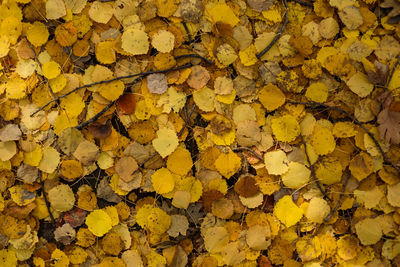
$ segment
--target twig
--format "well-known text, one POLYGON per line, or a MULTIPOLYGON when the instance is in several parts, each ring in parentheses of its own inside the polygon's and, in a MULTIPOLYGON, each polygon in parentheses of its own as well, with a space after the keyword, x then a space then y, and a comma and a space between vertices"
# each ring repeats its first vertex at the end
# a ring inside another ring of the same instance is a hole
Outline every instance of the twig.
POLYGON ((258 159, 263 162, 264 160, 264 158, 255 151, 247 147, 238 147, 232 150, 235 152, 242 151, 246 151, 251 153, 253 155, 258 159))
POLYGON ((383 157, 385 163, 389 164, 390 165, 400 174, 400 168, 395 165, 389 158, 383 150, 383 149, 371 131, 370 131, 359 121, 351 114, 348 112, 342 109, 335 107, 333 107, 323 103, 313 102, 302 102, 296 101, 288 100, 285 102, 292 104, 297 104, 309 106, 312 108, 324 107, 324 108, 332 110, 337 111, 343 114, 355 124, 365 131, 372 140, 377 147, 383 157))
POLYGON ((308 154, 307 150, 307 146, 305 141, 302 135, 300 133, 301 140, 304 146, 304 149, 307 161, 310 167, 311 175, 317 185, 318 188, 322 194, 323 194, 324 198, 329 199, 327 200, 332 201, 331 197, 330 199, 326 192, 321 185, 317 177, 316 176, 315 171, 308 154))
MULTIPOLYGON (((27 42, 30 48, 33 52, 33 53, 35 60, 41 69, 42 69, 42 65, 38 58, 35 50, 34 49, 34 48, 31 43, 27 40, 27 42)), ((53 98, 53 101, 56 97, 53 90, 52 89, 52 88, 47 78, 43 76, 48 86, 50 92, 53 98)))
POLYGON ((115 104, 116 100, 111 102, 108 105, 99 112, 93 116, 93 117, 86 121, 76 126, 75 128, 79 130, 83 129, 85 127, 91 123, 95 122, 98 118, 99 118, 115 104))
POLYGON ((192 40, 190 32, 186 23, 183 19, 182 22, 181 22, 184 27, 185 30, 187 34, 189 43, 190 45, 192 42, 192 40))
POLYGON ((389 85, 393 76, 394 76, 394 73, 397 67, 400 62, 400 55, 394 65, 389 77, 388 78, 387 82, 386 83, 385 87, 388 88, 389 85))
POLYGON ((303 6, 313 7, 313 3, 300 0, 288 0, 291 1, 295 2, 303 6))
POLYGON ((185 122, 183 126, 177 135, 179 138, 182 135, 185 129, 188 125, 190 123, 190 119, 193 113, 196 106, 196 104, 193 104, 193 105, 190 111, 188 116, 185 118, 185 122))
POLYGON ((288 9, 286 0, 283 0, 284 5, 285 7, 285 11, 284 16, 283 23, 280 29, 276 34, 272 41, 271 41, 267 47, 260 52, 256 54, 256 57, 259 59, 271 49, 274 44, 278 41, 286 26, 288 22, 288 17, 287 12, 288 14, 288 9))
POLYGON ((350 172, 348 171, 347 170, 347 174, 343 185, 342 188, 338 201, 335 207, 334 208, 327 217, 325 217, 324 221, 328 221, 333 215, 339 207, 341 204, 342 199, 344 195, 345 190, 349 180, 350 176, 350 172))
POLYGON ((197 58, 201 59, 207 63, 210 64, 214 64, 214 62, 208 59, 197 54, 187 54, 183 55, 175 56, 174 59, 175 59, 188 58, 192 57, 193 58, 197 58))
POLYGON ((157 70, 144 72, 122 76, 107 80, 104 80, 80 86, 75 88, 69 92, 63 95, 59 96, 52 100, 47 103, 31 114, 31 116, 35 116, 34 115, 48 106, 52 103, 73 93, 81 89, 90 87, 95 85, 104 84, 119 80, 141 76, 146 76, 152 74, 160 73, 164 73, 172 71, 184 69, 193 66, 190 62, 181 66, 163 70, 157 70))
POLYGON ((41 171, 39 171, 39 175, 40 183, 42 188, 42 192, 45 203, 51 220, 53 224, 55 224, 55 220, 51 212, 50 208, 50 204, 45 193, 44 188, 44 183, 42 179, 42 175, 41 171))

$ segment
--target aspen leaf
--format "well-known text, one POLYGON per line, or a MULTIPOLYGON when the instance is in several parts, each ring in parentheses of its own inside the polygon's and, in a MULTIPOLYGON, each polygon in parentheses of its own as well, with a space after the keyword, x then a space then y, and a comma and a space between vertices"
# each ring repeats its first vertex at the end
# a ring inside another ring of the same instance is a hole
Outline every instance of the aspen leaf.
POLYGON ((18 205, 20 206, 24 206, 35 201, 35 195, 33 192, 29 192, 23 185, 17 185, 8 189, 11 195, 11 199, 18 205))
POLYGON ((318 155, 325 155, 332 152, 335 148, 336 144, 333 136, 331 131, 328 129, 324 127, 319 127, 314 130, 314 132, 312 136, 312 145, 315 151, 318 155))
POLYGON ((160 52, 165 53, 167 53, 171 51, 174 47, 175 41, 175 37, 171 32, 164 30, 160 30, 152 36, 152 40, 151 42, 152 46, 160 52))
POLYGON ((303 216, 303 210, 297 206, 296 205, 292 200, 291 196, 285 196, 279 200, 275 205, 274 210, 274 215, 287 227, 289 227, 295 225, 303 216))
POLYGON ((240 22, 239 21, 239 20, 235 14, 229 6, 225 4, 220 4, 218 3, 207 10, 209 14, 209 17, 213 23, 220 22, 222 22, 230 25, 233 27, 240 22))
POLYGON ((269 174, 274 175, 281 175, 288 171, 289 167, 288 168, 288 163, 289 163, 287 158, 286 153, 281 150, 275 150, 277 151, 272 151, 264 153, 264 162, 269 174))
POLYGON ((328 215, 330 211, 330 208, 328 204, 324 199, 316 197, 314 197, 310 201, 305 214, 306 218, 312 222, 318 223, 322 223, 323 221, 328 215))
POLYGON ((53 260, 54 261, 53 266, 58 267, 64 266, 68 266, 70 262, 68 256, 61 250, 57 248, 51 253, 51 257, 53 260))
POLYGON ((324 83, 320 82, 315 82, 317 83, 313 83, 308 87, 306 92, 305 95, 309 100, 316 102, 322 103, 326 101, 328 97, 328 89, 324 83))
POLYGON ((259 207, 263 202, 263 194, 260 192, 259 192, 254 195, 250 197, 245 197, 239 196, 239 198, 242 204, 247 207, 252 209, 255 208, 259 207))
POLYGON ((17 147, 15 142, 13 141, 9 141, 5 142, 0 142, 0 158, 2 161, 6 161, 11 159, 17 152, 17 147))
POLYGON ((223 176, 228 179, 240 169, 241 165, 241 158, 235 153, 231 150, 230 149, 228 153, 221 153, 218 157, 215 162, 215 166, 219 173, 223 176))
POLYGON ((18 77, 14 77, 16 78, 9 79, 6 86, 6 94, 9 99, 20 99, 25 97, 26 95, 26 88, 27 88, 26 84, 24 80, 18 77))
POLYGON ((157 170, 151 177, 153 187, 156 192, 156 193, 161 194, 169 193, 170 192, 174 189, 175 183, 174 179, 171 173, 168 169, 164 168, 160 168, 162 169, 157 170))
POLYGON ((271 125, 272 131, 275 137, 278 141, 286 142, 290 142, 295 140, 296 138, 300 133, 300 126, 295 117, 294 117, 290 115, 283 115, 285 116, 275 117, 271 119, 271 125))
POLYGON ((305 185, 306 185, 310 178, 311 171, 303 164, 296 162, 289 162, 288 167, 288 171, 281 175, 283 184, 289 188, 296 189, 297 189, 305 185))
POLYGON ((369 82, 368 77, 364 74, 360 72, 358 72, 352 76, 346 83, 350 89, 352 91, 356 94, 361 97, 365 97, 369 95, 372 91, 374 87, 372 83, 369 82))
POLYGON ((138 224, 142 227, 147 228, 151 232, 155 234, 162 234, 166 232, 170 227, 171 223, 171 216, 170 216, 162 210, 161 209, 156 207, 152 207, 148 205, 145 205, 139 209, 136 215, 136 219, 138 224))
POLYGON ((122 49, 127 52, 133 55, 138 55, 145 54, 148 52, 149 48, 149 43, 147 34, 143 31, 138 29, 131 28, 127 28, 122 35, 122 49))
POLYGON ((105 24, 112 18, 113 14, 113 7, 110 3, 98 1, 94 1, 90 7, 90 8, 88 12, 89 16, 92 20, 96 22, 105 24))
POLYGON ((356 179, 360 181, 364 179, 373 172, 373 162, 371 157, 367 154, 363 152, 361 152, 361 153, 355 156, 350 162, 349 168, 351 173, 356 179))
POLYGON ((214 110, 215 92, 206 86, 201 89, 197 90, 193 93, 193 97, 194 101, 196 104, 202 111, 209 112, 213 111, 214 110))
POLYGON ((264 250, 268 248, 271 243, 270 236, 271 238, 271 231, 269 226, 261 225, 256 224, 256 225, 251 226, 246 232, 246 242, 251 249, 258 250, 264 250))
POLYGON ((100 94, 101 95, 108 100, 112 101, 116 100, 123 94, 125 87, 123 82, 121 81, 114 81, 105 85, 101 85, 98 90, 98 91, 100 94))
POLYGON ((178 237, 179 234, 185 236, 188 228, 189 227, 189 223, 186 217, 187 216, 179 215, 171 215, 171 225, 167 232, 171 237, 178 237))
POLYGON ((91 233, 92 233, 96 236, 100 237, 107 233, 107 232, 111 230, 112 226, 112 221, 108 213, 103 210, 95 210, 88 214, 88 215, 85 222, 89 229, 91 233))
POLYGON ((211 227, 206 230, 204 237, 204 242, 206 250, 211 253, 217 253, 221 251, 228 243, 229 241, 229 237, 228 232, 225 227, 217 226, 213 227, 211 227))
POLYGON ((265 108, 269 111, 273 111, 281 106, 285 103, 285 96, 281 90, 276 86, 272 84, 267 84, 269 85, 264 86, 258 93, 259 100, 264 107, 265 108))
POLYGON ((67 13, 64 1, 60 0, 49 0, 47 1, 46 2, 46 18, 49 19, 58 19, 66 15, 67 13))
POLYGON ((382 229, 380 224, 376 219, 366 218, 355 225, 356 232, 358 237, 363 245, 371 245, 375 244, 381 239, 382 235, 382 229))
POLYGON ((191 196, 190 192, 177 190, 174 194, 172 201, 172 205, 177 208, 183 209, 187 209, 191 201, 191 196))
POLYGON ((34 23, 30 25, 29 29, 27 32, 27 38, 30 43, 35 46, 41 46, 47 42, 49 35, 49 33, 46 27, 43 23, 36 21, 34 23))
POLYGON ((182 176, 186 175, 191 169, 193 164, 193 163, 190 152, 185 148, 181 147, 179 147, 168 157, 167 162, 167 168, 172 172, 182 176))
POLYGON ((46 147, 43 151, 43 155, 39 164, 38 168, 42 171, 47 173, 51 173, 55 171, 60 161, 60 154, 57 150, 52 147, 46 147))
POLYGON ((62 212, 68 211, 72 209, 74 205, 75 201, 75 197, 73 192, 71 188, 67 185, 66 184, 62 184, 52 188, 48 193, 49 202, 50 202, 52 207, 56 210, 62 212))
POLYGON ((163 128, 157 131, 157 138, 155 138, 152 142, 154 149, 164 158, 169 155, 177 148, 178 144, 178 138, 175 131, 165 128, 163 128))

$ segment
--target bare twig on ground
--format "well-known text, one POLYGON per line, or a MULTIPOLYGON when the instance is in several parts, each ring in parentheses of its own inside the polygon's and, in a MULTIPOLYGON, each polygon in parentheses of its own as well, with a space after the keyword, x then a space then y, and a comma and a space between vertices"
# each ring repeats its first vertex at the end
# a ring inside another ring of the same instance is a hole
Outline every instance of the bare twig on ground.
POLYGON ((330 199, 329 197, 324 189, 321 185, 317 177, 316 176, 313 164, 312 164, 307 151, 307 146, 305 141, 302 135, 300 135, 302 143, 303 143, 305 153, 307 161, 310 167, 311 175, 321 193, 323 194, 324 198, 329 199, 327 200, 332 201, 331 197, 330 199))
POLYGON ((39 171, 39 179, 41 186, 42 190, 42 194, 48 211, 50 218, 53 224, 55 224, 55 220, 54 217, 51 212, 50 204, 47 198, 46 194, 44 190, 44 183, 42 177, 42 173, 43 172, 39 171))
POLYGON ((340 207, 343 196, 350 177, 350 173, 348 170, 347 172, 344 183, 343 184, 341 192, 337 203, 330 213, 324 220, 327 221, 331 218, 338 208, 340 207))

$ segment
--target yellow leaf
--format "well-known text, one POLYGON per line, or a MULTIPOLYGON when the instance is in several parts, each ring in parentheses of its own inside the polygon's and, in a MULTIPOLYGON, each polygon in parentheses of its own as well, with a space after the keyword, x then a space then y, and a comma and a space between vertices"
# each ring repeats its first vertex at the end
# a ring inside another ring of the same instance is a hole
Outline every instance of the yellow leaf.
POLYGON ((258 93, 259 100, 263 106, 268 110, 266 111, 272 111, 278 108, 284 104, 285 102, 285 96, 281 90, 276 86, 272 84, 267 84, 269 85, 264 86, 258 93))
POLYGON ((17 152, 17 147, 15 142, 13 141, 8 141, 4 142, 0 142, 0 160, 2 161, 6 161, 11 159, 17 152))
POLYGON ((0 251, 0 262, 1 262, 3 266, 8 266, 12 267, 15 266, 15 267, 19 265, 17 264, 18 260, 14 251, 9 249, 3 249, 1 250, 0 251))
POLYGON ((342 177, 342 166, 340 162, 337 158, 327 156, 329 157, 325 157, 320 161, 316 164, 315 171, 315 175, 318 180, 323 183, 329 185, 340 182, 342 177))
POLYGON ((52 252, 51 257, 54 261, 54 262, 52 265, 52 266, 57 267, 64 267, 69 266, 69 262, 70 264, 68 257, 64 252, 57 248, 52 252))
POLYGON ((271 128, 273 133, 278 141, 285 142, 290 142, 295 140, 296 138, 300 133, 300 126, 295 117, 294 117, 290 115, 284 115, 279 117, 275 117, 271 119, 271 128))
POLYGON ((288 160, 285 152, 281 150, 275 150, 277 151, 272 151, 264 153, 264 160, 265 166, 268 171, 268 174, 275 175, 281 175, 287 172, 289 168, 288 169, 288 165, 289 161, 288 160))
POLYGON ((101 95, 108 100, 113 101, 118 99, 122 94, 124 92, 125 86, 123 82, 119 80, 105 84, 101 85, 98 89, 98 91, 100 94, 101 95))
POLYGON ((112 221, 110 217, 106 211, 99 209, 95 210, 88 214, 88 215, 85 222, 88 227, 89 230, 96 236, 100 237, 107 233, 112 227, 112 221))
POLYGON ((357 130, 354 124, 350 122, 336 122, 332 130, 333 135, 338 138, 346 138, 355 136, 357 134, 357 130))
POLYGON ((256 56, 257 51, 255 46, 252 44, 245 49, 239 52, 239 56, 242 64, 245 66, 251 66, 257 63, 258 59, 256 56))
POLYGON ((35 21, 29 28, 27 31, 27 38, 32 45, 37 47, 41 46, 47 42, 49 35, 49 33, 46 26, 42 23, 37 21, 35 21))
POLYGON ((274 215, 284 224, 288 227, 295 225, 303 216, 303 210, 296 205, 293 201, 291 197, 286 195, 286 196, 282 197, 275 205, 274 210, 274 215))
POLYGON ((7 98, 12 99, 20 99, 25 97, 26 95, 26 89, 27 87, 25 81, 19 77, 15 77, 8 80, 6 86, 6 92, 7 98))
POLYGON ((330 212, 330 207, 327 202, 327 201, 321 198, 316 197, 312 198, 307 208, 305 215, 309 221, 316 223, 322 223, 323 221, 330 212))
POLYGON ((171 32, 164 30, 158 30, 158 32, 153 35, 151 43, 153 47, 162 53, 168 53, 172 50, 173 50, 175 42, 175 37, 171 32))
POLYGON ((171 224, 171 217, 165 212, 159 208, 150 206, 151 205, 145 205, 139 209, 136 215, 136 218, 137 222, 141 227, 146 228, 152 232, 154 234, 158 234, 160 235, 166 232, 169 228, 171 224))
POLYGON ((65 114, 71 119, 79 116, 79 115, 83 110, 85 107, 85 103, 83 100, 81 95, 77 92, 75 92, 61 99, 60 106, 65 110, 65 114))
POLYGON ((320 82, 314 82, 316 83, 312 83, 307 89, 305 96, 311 101, 322 103, 326 101, 328 97, 328 89, 326 85, 324 83, 320 82))
POLYGON ((49 201, 51 205, 51 207, 58 211, 63 212, 71 210, 74 206, 75 202, 75 198, 74 194, 72 190, 68 185, 64 184, 61 184, 56 186, 49 190, 48 195, 49 201))
POLYGON ((185 148, 181 147, 179 147, 168 157, 167 162, 167 168, 172 172, 182 176, 186 175, 191 169, 193 164, 193 163, 190 152, 185 148))
POLYGON ((288 171, 285 173, 281 175, 283 184, 288 187, 293 189, 297 189, 307 184, 310 178, 311 171, 303 164, 296 162, 291 161, 293 162, 289 162, 288 167, 288 171))
POLYGON ((241 158, 235 153, 231 150, 230 149, 228 153, 221 153, 218 157, 215 162, 215 166, 219 173, 223 176, 228 179, 234 174, 241 169, 241 158))
POLYGON ((60 161, 60 154, 57 150, 52 147, 46 147, 43 151, 43 155, 38 167, 41 171, 48 173, 53 173, 56 169, 60 161))
POLYGON ((164 158, 169 155, 176 149, 178 145, 178 141, 179 141, 175 131, 172 130, 167 128, 162 128, 157 131, 157 138, 153 139, 152 143, 155 150, 164 158))
POLYGON ((230 25, 233 27, 240 22, 238 18, 233 11, 228 5, 219 3, 215 5, 210 7, 207 7, 207 11, 210 19, 213 23, 220 22, 222 22, 230 25))
POLYGON ((350 89, 352 91, 360 97, 365 97, 369 95, 372 91, 374 87, 374 85, 368 80, 368 76, 361 72, 358 72, 352 76, 346 83, 347 85, 350 89))
POLYGON ((325 155, 332 152, 335 149, 336 143, 333 136, 331 131, 328 129, 324 127, 316 127, 312 136, 312 145, 315 151, 318 155, 325 155))
POLYGON ((12 200, 18 205, 20 206, 24 206, 35 201, 35 197, 36 197, 35 193, 31 192, 28 191, 25 186, 21 185, 17 185, 8 189, 11 195, 12 200))
POLYGON ((214 110, 214 106, 215 96, 214 90, 212 90, 206 86, 201 89, 194 91, 193 95, 193 99, 196 104, 201 110, 206 112, 210 112, 214 110))
POLYGON ((8 52, 9 54, 10 41, 8 37, 3 35, 1 35, 0 38, 0 58, 3 57, 7 56, 8 52))
POLYGON ((115 42, 110 40, 106 40, 108 41, 103 41, 98 43, 96 46, 95 52, 96 54, 96 58, 100 63, 105 64, 111 64, 115 62, 116 60, 116 56, 115 52, 114 47, 115 42))
POLYGON ((91 19, 96 22, 105 24, 109 22, 113 15, 114 11, 113 5, 107 2, 95 1, 90 7, 88 14, 91 19))
POLYGON ((377 242, 381 240, 383 234, 382 231, 381 224, 375 219, 367 218, 355 224, 355 227, 357 235, 363 245, 372 245, 377 243, 377 242))
POLYGON ((151 177, 152 184, 155 191, 159 194, 163 194, 171 192, 174 189, 175 183, 174 179, 170 171, 166 168, 162 168, 153 173, 151 177))
POLYGON ((143 30, 132 28, 127 28, 122 35, 122 49, 129 53, 133 55, 138 55, 145 54, 148 52, 149 48, 149 43, 147 34, 143 30))
POLYGON ((48 79, 53 79, 60 75, 61 71, 61 67, 60 66, 57 62, 53 61, 48 61, 42 65, 42 71, 44 76, 48 79))

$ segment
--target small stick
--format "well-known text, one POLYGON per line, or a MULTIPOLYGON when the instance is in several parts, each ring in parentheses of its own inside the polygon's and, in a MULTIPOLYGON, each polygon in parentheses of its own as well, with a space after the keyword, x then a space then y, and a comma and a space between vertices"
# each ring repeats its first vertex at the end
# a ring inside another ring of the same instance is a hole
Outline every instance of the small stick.
POLYGON ((295 2, 303 6, 313 7, 313 3, 300 0, 288 0, 291 1, 295 2))
MULTIPOLYGON (((33 52, 35 60, 41 69, 42 69, 42 65, 37 56, 36 52, 33 47, 31 43, 27 40, 27 42, 30 48, 33 52)), ((48 86, 50 92, 53 98, 53 101, 56 97, 48 80, 45 76, 44 78, 48 86)))
POLYGON ((339 207, 341 204, 342 199, 344 195, 345 190, 348 183, 350 177, 350 173, 348 171, 347 173, 344 184, 343 184, 341 192, 337 203, 333 210, 330 213, 324 220, 324 221, 328 221, 333 215, 339 207))
POLYGON ((195 58, 199 58, 206 62, 206 63, 210 64, 214 64, 214 62, 208 59, 197 54, 187 54, 183 55, 175 56, 174 59, 175 59, 188 58, 192 57, 195 58))
POLYGON ((389 77, 388 78, 388 79, 385 86, 387 89, 389 85, 391 80, 394 75, 394 73, 397 67, 400 62, 400 55, 394 65, 389 77))
POLYGON ((188 116, 186 118, 185 122, 183 126, 177 135, 179 138, 182 135, 185 129, 188 125, 190 122, 190 118, 192 115, 196 106, 196 104, 193 104, 193 105, 190 111, 188 116))
POLYGON ((190 32, 186 23, 183 19, 182 22, 181 22, 184 27, 185 30, 187 34, 189 43, 190 45, 192 42, 192 40, 190 32))
POLYGON ((259 59, 271 49, 274 44, 278 41, 286 26, 288 22, 288 17, 287 12, 288 14, 288 9, 286 0, 283 0, 284 5, 285 7, 285 11, 284 16, 283 23, 280 29, 276 34, 272 41, 271 41, 267 47, 260 52, 256 54, 256 57, 259 59))
POLYGON ((327 200, 332 201, 331 197, 330 199, 326 192, 321 185, 317 177, 316 176, 315 171, 313 165, 310 160, 307 150, 307 146, 305 141, 302 135, 300 135, 302 143, 303 143, 304 147, 304 149, 307 161, 310 167, 311 175, 314 180, 316 183, 318 188, 322 194, 323 194, 324 198, 329 199, 327 200))
POLYGON ((34 115, 48 106, 52 103, 73 93, 80 89, 87 88, 96 85, 108 83, 119 80, 136 77, 139 76, 146 76, 152 74, 161 73, 165 73, 171 71, 179 70, 187 68, 194 66, 190 63, 188 63, 181 66, 163 70, 159 70, 143 72, 140 73, 127 75, 107 80, 104 80, 80 86, 75 88, 69 92, 63 95, 59 96, 52 100, 47 103, 31 114, 31 116, 35 116, 34 115))
POLYGON ((55 220, 51 212, 50 208, 50 204, 45 193, 44 188, 44 183, 42 179, 42 174, 39 170, 39 175, 40 183, 42 188, 42 192, 45 203, 51 220, 53 224, 55 224, 55 220))
POLYGON ((82 129, 91 123, 95 122, 98 118, 99 118, 115 104, 116 100, 111 102, 108 105, 99 112, 93 116, 93 117, 86 121, 74 127, 79 130, 81 130, 82 129))
POLYGON ((377 147, 383 157, 384 161, 390 165, 400 174, 400 168, 395 165, 389 158, 383 150, 383 149, 377 140, 374 136, 372 132, 367 129, 364 125, 355 118, 348 112, 342 109, 335 107, 333 107, 323 103, 313 102, 302 102, 287 100, 286 102, 293 104, 299 104, 309 106, 312 108, 316 108, 319 106, 329 109, 337 111, 343 114, 354 123, 364 130, 373 141, 374 143, 377 147))
POLYGON ((249 148, 245 147, 238 147, 232 150, 235 152, 238 151, 246 151, 252 154, 253 155, 262 162, 264 162, 264 158, 255 151, 249 148))

